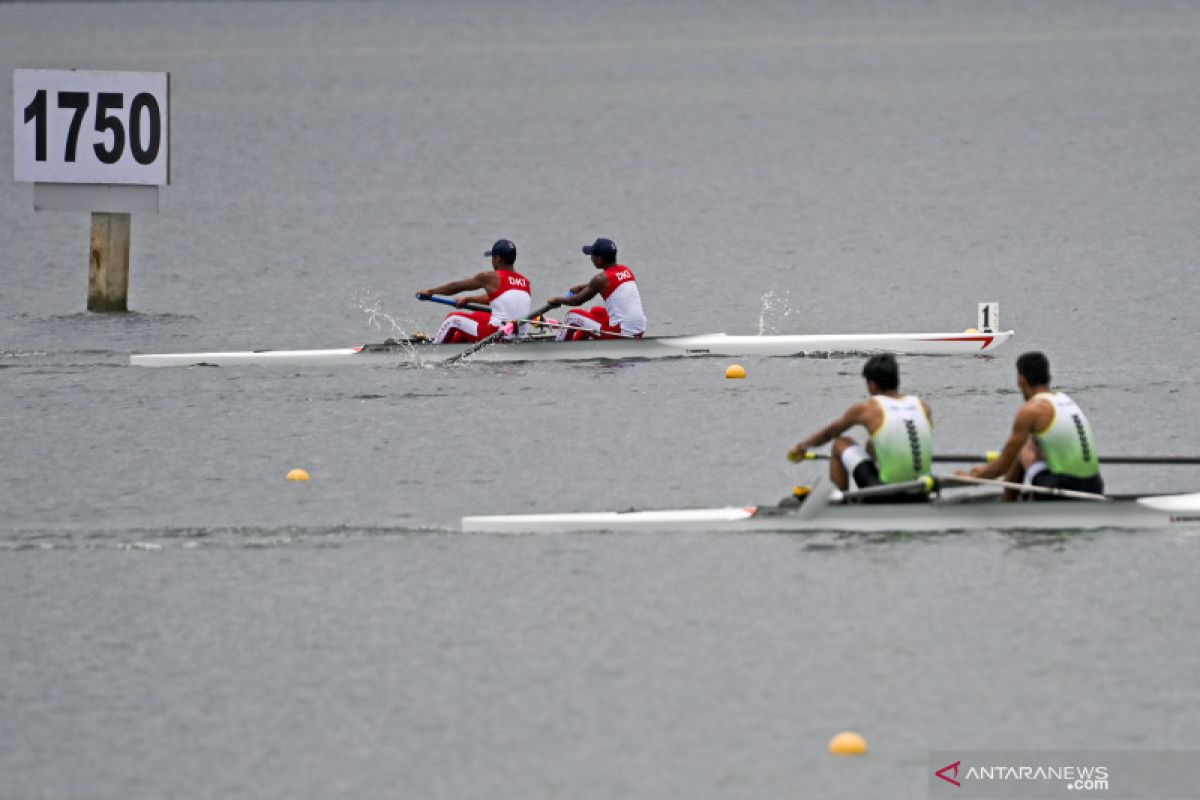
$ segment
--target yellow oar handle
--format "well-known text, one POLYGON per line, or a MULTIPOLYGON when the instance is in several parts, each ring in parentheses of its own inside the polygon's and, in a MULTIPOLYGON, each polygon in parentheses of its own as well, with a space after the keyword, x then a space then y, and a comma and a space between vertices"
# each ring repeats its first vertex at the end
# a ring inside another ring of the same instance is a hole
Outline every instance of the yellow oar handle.
POLYGON ((934 454, 932 460, 936 462, 951 463, 969 463, 982 460, 988 463, 992 463, 998 460, 1000 456, 1000 451, 994 450, 990 450, 981 455, 975 454, 934 454))

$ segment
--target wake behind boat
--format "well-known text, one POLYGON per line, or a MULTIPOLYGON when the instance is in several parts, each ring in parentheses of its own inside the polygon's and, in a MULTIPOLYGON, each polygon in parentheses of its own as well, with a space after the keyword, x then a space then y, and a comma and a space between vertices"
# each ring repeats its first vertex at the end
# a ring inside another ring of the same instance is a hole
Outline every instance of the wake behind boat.
MULTIPOLYGON (((929 333, 742 335, 717 333, 683 336, 664 336, 556 341, 553 335, 537 335, 495 342, 469 355, 470 360, 497 362, 646 359, 715 356, 725 357, 762 356, 789 357, 876 353, 883 352, 914 355, 973 355, 989 353, 1003 345, 1014 332, 995 330, 996 305, 980 304, 979 328, 959 333, 929 333)), ((388 363, 438 363, 456 359, 477 345, 471 343, 433 344, 425 339, 400 339, 381 343, 329 349, 131 354, 130 365, 153 367, 202 365, 233 366, 249 364, 272 365, 354 365, 388 363)))

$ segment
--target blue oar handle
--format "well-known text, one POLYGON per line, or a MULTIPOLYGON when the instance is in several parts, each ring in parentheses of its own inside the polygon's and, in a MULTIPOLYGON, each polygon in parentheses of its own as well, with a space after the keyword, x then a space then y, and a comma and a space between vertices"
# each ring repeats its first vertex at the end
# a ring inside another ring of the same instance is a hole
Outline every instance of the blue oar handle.
MULTIPOLYGON (((451 306, 457 306, 457 301, 453 298, 437 295, 432 295, 421 293, 416 293, 416 298, 422 301, 433 302, 451 306)), ((490 307, 485 305, 470 303, 466 303, 462 308, 478 311, 491 311, 490 307)), ((573 293, 568 291, 565 296, 570 297, 573 293)))
MULTIPOLYGON (((455 299, 438 295, 430 295, 422 293, 415 293, 418 300, 438 303, 457 307, 457 303, 455 299)), ((491 312, 491 308, 486 305, 472 303, 468 303, 461 307, 471 310, 491 312)))

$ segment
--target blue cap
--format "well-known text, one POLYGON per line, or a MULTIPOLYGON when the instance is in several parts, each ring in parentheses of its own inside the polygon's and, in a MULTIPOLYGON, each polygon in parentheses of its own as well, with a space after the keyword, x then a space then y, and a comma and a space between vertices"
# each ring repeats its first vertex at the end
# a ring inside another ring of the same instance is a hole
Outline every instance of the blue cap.
POLYGON ((498 257, 503 261, 510 264, 514 264, 517 256, 516 246, 512 241, 505 239, 500 239, 493 244, 490 250, 484 253, 484 257, 498 257))
POLYGON ((612 260, 616 258, 618 250, 616 244, 611 239, 605 238, 599 238, 591 245, 586 245, 582 247, 582 252, 586 255, 593 255, 598 256, 604 260, 612 260))

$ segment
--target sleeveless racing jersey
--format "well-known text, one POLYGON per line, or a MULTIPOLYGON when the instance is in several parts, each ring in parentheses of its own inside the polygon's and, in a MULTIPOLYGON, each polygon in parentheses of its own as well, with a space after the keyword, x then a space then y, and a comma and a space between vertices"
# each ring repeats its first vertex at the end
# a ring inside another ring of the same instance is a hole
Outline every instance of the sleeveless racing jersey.
POLYGON ((1080 478, 1088 478, 1099 474, 1099 462, 1090 423, 1076 403, 1063 392, 1042 392, 1035 396, 1051 403, 1054 408, 1054 418, 1044 430, 1033 434, 1035 440, 1050 472, 1080 478))
POLYGON ((604 270, 607 277, 607 286, 602 295, 611 324, 625 333, 635 334, 644 332, 646 328, 646 321, 639 292, 634 275, 628 267, 623 265, 617 265, 604 270))
POLYGON ((492 312, 490 324, 497 327, 510 320, 527 318, 531 309, 530 283, 526 277, 514 271, 501 269, 495 271, 499 278, 499 286, 495 292, 487 292, 492 312))
POLYGON ((875 395, 871 398, 879 405, 884 414, 884 419, 881 425, 871 433, 875 458, 881 480, 885 483, 896 483, 915 479, 930 473, 932 453, 932 427, 922 405, 916 395, 908 395, 897 398, 882 395, 875 395))

